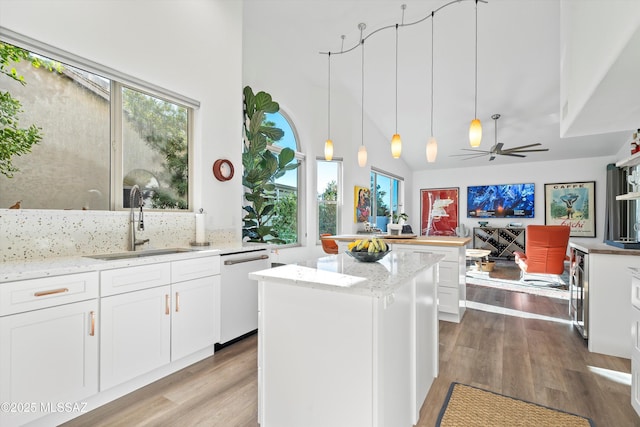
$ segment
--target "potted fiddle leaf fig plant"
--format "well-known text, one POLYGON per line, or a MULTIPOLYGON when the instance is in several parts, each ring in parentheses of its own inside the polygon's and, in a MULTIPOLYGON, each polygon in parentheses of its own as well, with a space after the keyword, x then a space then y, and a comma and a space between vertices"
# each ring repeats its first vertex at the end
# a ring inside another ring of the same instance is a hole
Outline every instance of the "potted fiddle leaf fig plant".
POLYGON ((243 103, 244 119, 243 130, 244 135, 242 159, 243 169, 242 183, 245 188, 244 197, 247 203, 243 208, 246 213, 243 219, 243 241, 246 237, 250 242, 284 244, 284 240, 279 238, 278 231, 272 225, 277 199, 276 186, 275 181, 289 171, 298 168, 298 163, 294 162, 295 152, 291 148, 285 147, 278 151, 268 149, 274 142, 279 140, 285 135, 282 130, 265 121, 265 115, 279 112, 279 104, 273 100, 270 94, 262 91, 255 94, 250 86, 246 86, 243 91, 243 103))

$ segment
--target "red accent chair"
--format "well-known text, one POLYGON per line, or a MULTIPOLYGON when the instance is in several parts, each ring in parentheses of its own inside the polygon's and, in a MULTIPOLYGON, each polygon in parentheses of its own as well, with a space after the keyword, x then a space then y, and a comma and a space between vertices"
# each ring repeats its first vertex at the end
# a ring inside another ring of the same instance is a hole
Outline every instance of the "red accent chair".
POLYGON ((326 239, 323 237, 328 236, 332 234, 326 233, 325 234, 321 234, 321 243, 324 251, 328 254, 337 254, 339 253, 339 249, 337 244, 335 240, 330 239, 326 239))
POLYGON ((544 225, 528 225, 526 231, 526 236, 525 253, 519 252, 514 252, 516 264, 521 268, 521 278, 524 280, 524 274, 544 274, 560 276, 565 270, 564 262, 569 259, 567 255, 567 249, 569 240, 570 230, 569 226, 552 225, 548 226, 544 225))

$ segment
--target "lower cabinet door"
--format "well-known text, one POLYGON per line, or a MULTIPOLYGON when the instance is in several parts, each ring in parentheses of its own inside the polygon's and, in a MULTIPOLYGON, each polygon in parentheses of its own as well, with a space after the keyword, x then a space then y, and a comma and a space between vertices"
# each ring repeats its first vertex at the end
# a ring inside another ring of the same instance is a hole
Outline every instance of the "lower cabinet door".
POLYGON ((217 315, 215 299, 219 294, 220 276, 216 275, 179 283, 172 285, 173 308, 172 319, 172 332, 171 359, 176 360, 189 355, 208 346, 213 346, 216 341, 217 325, 217 315))
POLYGON ((57 406, 59 402, 78 402, 98 392, 98 335, 97 314, 98 304, 96 299, 6 316, 0 318, 0 403, 12 405, 0 411, 0 425, 4 427, 21 425, 40 417, 60 410, 57 406))
POLYGON ((100 391, 105 390, 153 370, 170 362, 171 322, 171 289, 169 285, 101 298, 100 310, 101 322, 100 372, 100 391))

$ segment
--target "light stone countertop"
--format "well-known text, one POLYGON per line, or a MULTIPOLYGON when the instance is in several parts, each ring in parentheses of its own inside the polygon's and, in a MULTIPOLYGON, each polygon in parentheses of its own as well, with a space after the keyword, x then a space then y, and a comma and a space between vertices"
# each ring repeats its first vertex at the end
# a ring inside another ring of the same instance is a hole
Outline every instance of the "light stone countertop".
MULTIPOLYGON (((269 245, 254 243, 231 243, 227 244, 212 244, 208 246, 201 246, 177 247, 171 249, 181 249, 185 252, 110 260, 105 260, 90 258, 97 254, 89 254, 85 256, 53 257, 44 259, 13 261, 0 262, 0 283, 53 276, 111 269, 197 258, 206 256, 239 253, 248 251, 269 249, 269 245)), ((161 250, 164 248, 157 248, 149 251, 161 250)), ((126 252, 115 252, 119 254, 126 252)))
POLYGON ((259 271, 250 274, 249 277, 255 280, 273 280, 283 283, 326 290, 367 296, 382 297, 392 294, 395 290, 420 273, 438 263, 445 255, 400 251, 392 251, 381 260, 373 263, 360 262, 345 254, 333 255, 259 271))
POLYGON ((625 255, 630 256, 636 256, 640 255, 640 249, 625 249, 610 245, 604 244, 606 243, 596 241, 592 242, 578 242, 570 241, 568 246, 573 247, 586 253, 595 254, 625 255))

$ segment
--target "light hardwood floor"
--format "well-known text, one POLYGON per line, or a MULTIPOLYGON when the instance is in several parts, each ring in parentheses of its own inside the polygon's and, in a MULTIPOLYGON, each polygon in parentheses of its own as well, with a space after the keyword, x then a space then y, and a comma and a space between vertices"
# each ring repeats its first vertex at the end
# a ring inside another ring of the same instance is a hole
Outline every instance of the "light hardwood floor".
MULTIPOLYGON (((537 403, 590 417, 598 427, 640 426, 640 419, 630 406, 630 386, 624 382, 630 381, 630 360, 588 352, 585 342, 568 324, 567 301, 479 286, 467 285, 467 296, 470 306, 460 324, 440 321, 440 375, 434 382, 420 413, 419 427, 434 426, 451 381, 461 382, 537 403)), ((72 421, 64 426, 180 426, 241 427, 257 425, 257 339, 255 335, 219 351, 213 356, 72 421)))

